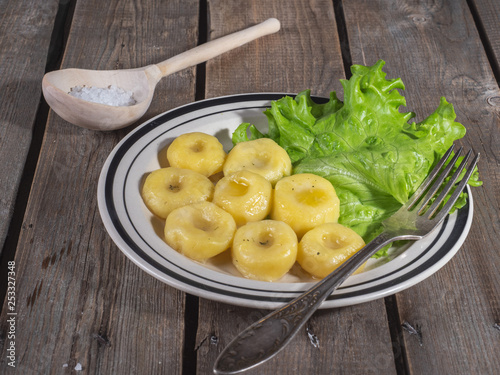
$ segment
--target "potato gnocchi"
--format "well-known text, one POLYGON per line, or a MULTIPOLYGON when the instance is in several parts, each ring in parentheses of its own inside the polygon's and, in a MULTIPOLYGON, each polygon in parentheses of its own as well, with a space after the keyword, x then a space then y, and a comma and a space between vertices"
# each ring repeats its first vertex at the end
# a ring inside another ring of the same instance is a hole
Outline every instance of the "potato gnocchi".
POLYGON ((272 140, 265 138, 239 143, 226 155, 217 137, 197 132, 182 135, 175 139, 167 150, 167 158, 171 166, 153 171, 146 178, 141 191, 141 195, 148 209, 155 215, 165 220, 164 234, 166 243, 180 253, 196 261, 203 262, 230 249, 232 262, 243 277, 265 281, 278 281, 297 263, 313 277, 323 278, 365 245, 363 240, 353 231, 337 223, 340 203, 334 188, 328 180, 313 174, 292 174, 291 160, 285 150, 272 140), (223 176, 214 184, 209 178, 223 170, 223 176))
POLYGON ((260 175, 246 170, 241 170, 223 178, 217 182, 214 193, 213 202, 231 214, 239 227, 249 222, 262 220, 268 216, 271 210, 272 198, 272 187, 270 182, 260 175))
POLYGON ((274 141, 268 138, 262 138, 260 139, 238 143, 229 153, 223 167, 223 171, 226 176, 241 170, 247 170, 259 174, 268 180, 274 186, 278 180, 285 176, 290 176, 292 167, 290 158, 286 151, 274 141))
POLYGON ((153 171, 146 178, 141 193, 146 206, 157 216, 164 219, 176 208, 189 204, 203 201, 212 200, 214 189, 213 183, 208 178, 203 175, 191 170, 171 167, 167 167, 153 171))
POLYGON ((277 281, 289 271, 296 261, 298 244, 295 232, 284 222, 272 220, 263 220, 261 221, 248 223, 237 230, 234 238, 234 242, 231 250, 233 263, 243 276, 253 279, 265 281, 277 281))
POLYGON ((165 241, 173 248, 192 259, 203 262, 212 257, 217 255, 226 250, 231 246, 236 228, 236 223, 231 215, 213 203, 207 201, 186 205, 173 210, 166 220, 165 229, 165 241))
POLYGON ((329 223, 320 225, 309 231, 302 237, 298 247, 297 261, 305 271, 318 278, 323 278, 333 271, 355 253, 362 248, 365 244, 362 238, 355 232, 351 229, 337 223, 329 223))
POLYGON ((273 210, 272 208, 271 219, 283 221, 291 226, 300 238, 307 232, 318 225, 330 222, 338 222, 340 203, 334 188, 330 182, 324 178, 313 174, 296 174, 282 179, 278 181, 275 188, 273 210))
POLYGON ((209 177, 221 171, 226 158, 226 154, 221 143, 214 136, 199 132, 185 133, 174 139, 167 150, 167 159, 170 166, 180 168, 192 170, 209 177))

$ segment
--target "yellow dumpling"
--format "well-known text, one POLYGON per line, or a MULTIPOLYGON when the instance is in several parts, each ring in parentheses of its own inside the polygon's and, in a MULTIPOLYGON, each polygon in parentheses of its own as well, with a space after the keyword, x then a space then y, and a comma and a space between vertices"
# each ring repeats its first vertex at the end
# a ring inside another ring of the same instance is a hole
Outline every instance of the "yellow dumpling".
POLYGON ((231 252, 234 265, 243 276, 252 279, 267 281, 274 281, 278 280, 286 274, 296 261, 297 249, 297 238, 294 231, 286 224, 280 221, 268 220, 254 222, 250 222, 241 227, 236 231, 231 252))
POLYGON ((243 170, 247 170, 260 175, 270 181, 273 186, 281 177, 290 175, 292 167, 290 158, 286 151, 274 141, 268 138, 263 138, 239 143, 229 152, 223 168, 224 176, 243 170))
POLYGON ((271 219, 283 221, 290 225, 300 239, 307 231, 308 231, 321 224, 329 222, 338 222, 340 203, 334 188, 330 182, 324 178, 313 174, 296 174, 279 180, 275 187, 273 207, 271 214, 271 219))
POLYGON ((262 176, 246 170, 242 170, 225 177, 218 181, 215 187, 213 202, 231 214, 235 220, 237 225, 240 226, 248 222, 261 220, 267 217, 271 209, 272 188, 271 183, 262 176))
POLYGON ((145 204, 152 213, 164 219, 176 208, 189 204, 202 201, 211 200, 213 196, 214 186, 212 182, 206 177, 198 173, 191 170, 169 167, 156 170, 150 173, 146 178, 141 191, 141 195, 145 204))
POLYGON ((170 145, 167 150, 167 156, 170 166, 180 168, 193 170, 203 175, 208 177, 222 171, 223 164, 226 158, 226 154, 221 143, 214 136, 200 132, 193 132, 180 135, 170 145))
POLYGON ((363 239, 355 232, 351 229, 337 223, 325 223, 307 232, 302 238, 298 247, 297 261, 305 271, 318 278, 323 278, 333 271, 355 253, 365 246, 363 239))
POLYGON ((231 215, 216 205, 210 202, 200 202, 180 207, 172 211, 167 218, 165 225, 165 240, 172 248, 192 259, 202 262, 223 252, 231 246, 236 228, 236 224, 231 215))

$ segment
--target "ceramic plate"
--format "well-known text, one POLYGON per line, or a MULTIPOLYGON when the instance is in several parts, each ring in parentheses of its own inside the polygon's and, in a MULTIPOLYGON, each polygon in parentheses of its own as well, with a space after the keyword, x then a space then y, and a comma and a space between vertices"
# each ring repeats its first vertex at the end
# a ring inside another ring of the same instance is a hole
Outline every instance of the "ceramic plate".
MULTIPOLYGON (((173 250, 162 240, 163 222, 152 216, 143 203, 140 194, 140 187, 145 176, 150 172, 166 165, 165 150, 174 138, 186 132, 199 131, 217 136, 227 151, 232 146, 230 137, 234 129, 243 122, 249 122, 264 130, 267 128, 267 120, 263 112, 273 100, 278 100, 286 94, 278 93, 263 93, 227 96, 195 102, 164 113, 138 127, 124 138, 111 153, 102 170, 98 187, 98 201, 101 217, 110 236, 123 253, 142 269, 162 281, 185 292, 201 297, 231 304, 259 308, 275 308, 292 299, 310 287, 312 282, 296 268, 280 281, 272 283, 250 280, 240 277, 232 265, 227 255, 222 255, 203 265, 192 261, 173 250)), ((407 288, 427 278, 450 260, 463 243, 469 231, 473 214, 472 198, 469 191, 468 204, 450 217, 426 239, 411 243, 407 248, 393 248, 390 257, 379 260, 370 259, 363 273, 353 275, 323 303, 322 308, 329 308, 357 304, 390 295, 407 288)), ((318 103, 327 99, 315 98, 318 103)))

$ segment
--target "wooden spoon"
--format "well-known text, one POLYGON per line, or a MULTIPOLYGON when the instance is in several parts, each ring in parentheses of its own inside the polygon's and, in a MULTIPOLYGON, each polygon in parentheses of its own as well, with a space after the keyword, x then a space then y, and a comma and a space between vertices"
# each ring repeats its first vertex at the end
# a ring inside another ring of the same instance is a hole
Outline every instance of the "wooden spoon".
POLYGON ((280 28, 280 22, 274 18, 270 18, 262 23, 206 43, 159 63, 136 69, 99 71, 78 69, 67 69, 46 73, 42 81, 42 88, 45 99, 51 108, 66 121, 85 128, 96 130, 112 130, 122 128, 133 123, 143 116, 149 107, 152 100, 155 88, 160 79, 171 74, 206 61, 217 56, 263 36, 277 32, 280 28), (113 106, 87 101, 68 94, 72 87, 84 85, 88 87, 107 87, 113 85, 132 92, 137 103, 130 106, 113 106))

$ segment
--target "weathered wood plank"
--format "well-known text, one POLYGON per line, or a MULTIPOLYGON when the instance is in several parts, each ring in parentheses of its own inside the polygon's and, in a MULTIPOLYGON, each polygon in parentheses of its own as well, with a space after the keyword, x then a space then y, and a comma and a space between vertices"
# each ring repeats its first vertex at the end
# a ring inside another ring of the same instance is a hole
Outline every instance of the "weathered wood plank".
POLYGON ((475 219, 470 234, 459 252, 447 265, 425 281, 397 295, 400 321, 407 322, 421 330, 423 342, 421 346, 417 336, 402 331, 410 374, 455 374, 488 373, 500 367, 498 352, 498 330, 493 327, 500 319, 500 274, 498 268, 498 234, 500 230, 498 218, 499 196, 499 106, 494 99, 498 97, 499 91, 481 43, 466 1, 450 1, 437 2, 427 1, 417 3, 410 1, 360 1, 344 2, 349 39, 353 63, 373 64, 377 59, 384 59, 389 77, 402 77, 407 87, 408 109, 418 112, 417 122, 428 115, 438 104, 440 95, 444 95, 455 107, 459 121, 466 126, 468 133, 459 143, 480 152, 482 156, 479 167, 484 186, 473 190, 475 219))
MULTIPOLYGON (((393 346, 388 330, 387 321, 383 299, 358 305, 335 309, 321 310, 315 313, 306 326, 288 345, 281 353, 255 369, 246 372, 251 375, 292 374, 330 374, 334 370, 339 374, 395 374, 393 346)), ((251 324, 267 314, 268 310, 244 308, 217 303, 200 299, 200 317, 198 337, 198 366, 200 374, 208 374, 221 350, 240 332, 251 324)))
MULTIPOLYGON (((206 93, 208 97, 246 92, 296 92, 310 88, 315 95, 328 95, 329 91, 341 89, 339 81, 344 75, 333 7, 330 1, 305 2, 301 1, 275 2, 251 1, 234 1, 231 6, 222 1, 209 1, 211 39, 259 22, 269 17, 276 17, 282 22, 282 30, 278 33, 262 39, 208 62, 206 69, 206 93)), ((310 333, 317 336, 319 347, 313 345, 305 330, 296 337, 283 352, 267 363, 247 373, 252 374, 325 374, 333 372, 353 374, 381 373, 388 374, 395 373, 394 360, 383 300, 345 308, 322 311, 315 314, 309 323, 310 333)), ((268 311, 231 306, 200 299, 198 342, 198 373, 209 374, 216 357, 228 342, 240 331, 264 315, 268 311)))
POLYGON ((2 251, 13 212, 16 197, 31 141, 36 114, 41 95, 41 79, 44 73, 49 47, 52 30, 58 7, 58 0, 39 2, 33 5, 31 1, 16 1, 0 0, 0 7, 0 123, 0 253, 2 251))
POLYGON ((281 21, 281 30, 277 33, 255 41, 207 62, 207 70, 206 97, 212 97, 224 94, 232 94, 250 92, 297 92, 310 88, 313 95, 328 95, 330 91, 342 88, 338 80, 344 76, 332 5, 324 0, 310 6, 294 1, 287 4, 276 2, 251 2, 247 4, 241 1, 236 1, 229 4, 217 1, 209 1, 209 38, 213 39, 234 31, 239 30, 262 21, 270 17, 275 17, 281 21))
MULTIPOLYGON (((182 370, 182 353, 184 333, 184 294, 161 283, 138 268, 123 255, 106 234, 97 209, 96 188, 101 167, 112 148, 127 131, 100 133, 74 127, 51 112, 15 259, 17 268, 17 328, 16 342, 17 368, 20 373, 62 373, 66 365, 70 371, 79 363, 86 373, 119 374, 179 374, 182 370)), ((106 1, 91 0, 77 3, 63 62, 64 67, 106 69, 138 67, 161 61, 184 50, 194 47, 197 43, 198 1, 106 1)), ((155 98, 145 118, 149 118, 168 109, 195 100, 195 71, 191 69, 167 78, 158 85, 155 98)), ((1 331, 4 338, 7 329, 5 313, 1 320, 1 331)), ((3 355, 0 364, 0 373, 8 369, 3 355)), ((2 346, 5 353, 7 341, 2 346)))

